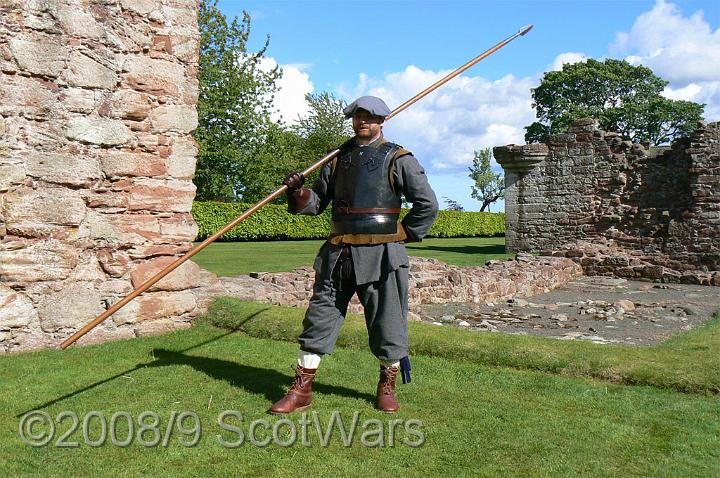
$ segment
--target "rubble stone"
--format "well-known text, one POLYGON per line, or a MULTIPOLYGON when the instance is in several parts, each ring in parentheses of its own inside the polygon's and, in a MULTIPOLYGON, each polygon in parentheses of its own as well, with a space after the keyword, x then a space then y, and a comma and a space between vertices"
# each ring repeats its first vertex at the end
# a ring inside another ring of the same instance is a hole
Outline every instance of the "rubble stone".
MULTIPOLYGON (((529 256, 522 261, 512 260, 497 262, 487 266, 465 267, 452 266, 431 258, 411 257, 409 302, 410 308, 423 304, 435 304, 461 302, 479 303, 514 297, 528 297, 563 285, 582 274, 581 268, 570 259, 529 256), (502 279, 513 276, 515 280, 502 279)), ((305 267, 292 272, 272 273, 260 273, 230 278, 221 278, 221 283, 229 295, 243 299, 305 308, 312 294, 312 284, 314 280, 313 268, 305 267)), ((359 312, 363 309, 355 296, 350 305, 351 312, 359 312)), ((528 304, 524 299, 516 299, 521 303, 528 304)))
POLYGON ((38 319, 38 315, 31 300, 25 294, 17 292, 7 286, 0 285, 0 329, 23 327, 38 319))

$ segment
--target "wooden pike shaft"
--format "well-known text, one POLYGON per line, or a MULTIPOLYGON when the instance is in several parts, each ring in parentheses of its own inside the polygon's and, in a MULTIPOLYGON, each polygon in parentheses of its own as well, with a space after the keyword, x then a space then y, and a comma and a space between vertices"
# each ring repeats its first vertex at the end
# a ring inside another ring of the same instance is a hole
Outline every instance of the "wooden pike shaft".
MULTIPOLYGON (((61 343, 60 348, 65 349, 127 304, 210 244, 268 203, 274 200, 287 190, 287 186, 284 185, 262 200, 181 257, 146 281, 131 293, 94 319, 61 343)), ((425 89, 393 110, 385 119, 388 120, 477 63, 501 48, 516 38, 525 34, 531 29, 533 25, 528 25, 520 30, 515 34, 500 42, 480 55, 476 57, 425 89)), ((336 148, 301 173, 306 176, 318 169, 334 158, 340 151, 336 148)))

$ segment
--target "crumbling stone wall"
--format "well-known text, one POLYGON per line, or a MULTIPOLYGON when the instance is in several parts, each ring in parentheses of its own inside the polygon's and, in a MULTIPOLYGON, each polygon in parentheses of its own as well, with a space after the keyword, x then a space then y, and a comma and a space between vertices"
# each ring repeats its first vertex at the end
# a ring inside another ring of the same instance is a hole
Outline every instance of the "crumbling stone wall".
MULTIPOLYGON (((582 269, 570 259, 555 257, 539 257, 520 253, 514 260, 490 261, 484 266, 461 267, 449 265, 432 258, 410 257, 409 290, 408 302, 411 315, 421 304, 472 303, 519 297, 529 297, 549 291, 562 286, 582 275, 582 269)), ((312 295, 315 271, 308 266, 289 272, 267 273, 254 273, 249 276, 227 277, 220 279, 223 294, 246 300, 297 307, 306 307, 312 295)), ((362 313, 362 306, 355 295, 349 304, 349 312, 362 313)))
MULTIPOLYGON (((197 0, 0 0, 0 352, 54 345, 128 293, 143 280, 190 248, 197 230, 190 212, 196 189, 192 183, 197 147, 190 134, 197 127, 198 68, 197 0)), ((204 273, 191 261, 88 335, 87 341, 108 337, 129 337, 149 331, 177 327, 186 322, 204 306, 196 288, 204 273)))
POLYGON ((506 171, 506 187, 507 248, 511 251, 534 251, 549 253, 554 250, 563 250, 568 256, 577 258, 589 275, 597 273, 697 283, 720 284, 720 123, 700 124, 693 136, 663 148, 649 148, 623 140, 616 133, 601 131, 593 119, 584 119, 576 122, 567 133, 552 136, 549 144, 511 145, 494 148, 495 157, 506 171))

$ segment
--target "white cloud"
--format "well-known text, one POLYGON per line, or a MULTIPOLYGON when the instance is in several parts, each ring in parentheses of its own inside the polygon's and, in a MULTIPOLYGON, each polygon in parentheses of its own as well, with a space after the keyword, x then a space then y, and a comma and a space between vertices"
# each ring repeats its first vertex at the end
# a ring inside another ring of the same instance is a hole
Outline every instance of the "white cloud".
MULTIPOLYGON (((302 64, 286 64, 280 65, 283 72, 283 75, 277 83, 279 90, 275 93, 274 104, 276 111, 270 117, 275 121, 281 121, 288 125, 296 121, 298 117, 307 115, 309 111, 309 106, 305 99, 305 94, 313 92, 314 86, 309 75, 306 71, 310 65, 302 64)), ((272 70, 277 64, 276 60, 271 57, 265 57, 261 62, 260 67, 266 71, 272 70)))
POLYGON ((663 96, 670 99, 675 100, 680 100, 695 101, 702 94, 703 90, 701 86, 695 83, 690 83, 684 87, 678 88, 666 87, 663 92, 663 96))
POLYGON ((720 79, 720 28, 713 31, 705 19, 702 10, 698 11, 687 17, 683 16, 677 5, 662 0, 658 0, 651 10, 640 15, 635 21, 630 31, 617 34, 616 40, 610 49, 621 52, 633 52, 630 58, 633 62, 640 62, 662 77, 674 83, 683 84, 700 81, 716 81, 720 79))
POLYGON ((617 34, 616 41, 611 47, 611 51, 627 54, 626 60, 635 66, 641 64, 650 68, 659 76, 671 82, 663 93, 667 98, 688 100, 706 104, 705 118, 710 121, 720 120, 720 27, 714 30, 705 19, 701 10, 684 17, 677 5, 662 0, 658 0, 651 10, 640 15, 635 21, 630 31, 617 34))
POLYGON ((720 120, 720 81, 706 82, 690 83, 683 87, 674 88, 671 86, 666 87, 662 94, 666 97, 671 99, 691 101, 706 104, 704 116, 709 121, 716 121, 720 120))
POLYGON ((576 52, 565 52, 557 55, 549 69, 553 71, 557 71, 561 70, 564 64, 582 62, 588 59, 588 56, 582 53, 576 52))
MULTIPOLYGON (((412 150, 417 158, 431 171, 464 171, 472 162, 474 150, 511 143, 524 143, 524 127, 534 121, 534 111, 531 106, 530 88, 537 85, 537 78, 518 78, 508 75, 496 81, 461 75, 418 102, 388 122, 385 131, 388 137, 412 150)), ((446 75, 449 71, 429 71, 410 65, 400 72, 389 73, 380 78, 372 78, 362 73, 354 87, 344 90, 344 95, 350 100, 357 96, 368 94, 383 98, 392 110, 415 94, 446 75)))

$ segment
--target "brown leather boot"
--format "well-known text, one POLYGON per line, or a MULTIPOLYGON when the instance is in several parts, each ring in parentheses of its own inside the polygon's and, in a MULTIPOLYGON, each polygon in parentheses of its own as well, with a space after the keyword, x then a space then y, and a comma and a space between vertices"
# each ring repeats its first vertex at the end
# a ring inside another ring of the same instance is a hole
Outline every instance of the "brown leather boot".
POLYGON ((275 414, 285 414, 297 411, 307 410, 311 406, 312 392, 312 386, 317 369, 312 369, 304 368, 298 365, 292 386, 284 397, 271 406, 269 412, 275 414))
POLYGON ((395 391, 396 378, 399 370, 397 367, 387 367, 381 366, 379 383, 377 387, 376 406, 378 409, 388 413, 393 413, 399 410, 399 405, 396 398, 395 391))

